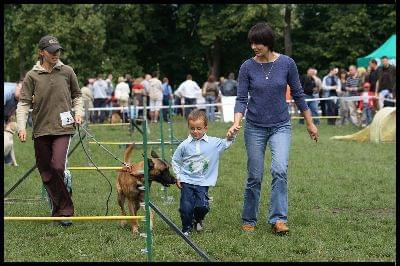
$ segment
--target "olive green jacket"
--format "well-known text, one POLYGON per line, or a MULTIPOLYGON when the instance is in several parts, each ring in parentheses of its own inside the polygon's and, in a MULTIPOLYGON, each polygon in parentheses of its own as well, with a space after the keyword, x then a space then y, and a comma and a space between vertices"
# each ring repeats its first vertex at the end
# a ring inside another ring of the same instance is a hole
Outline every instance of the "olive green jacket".
POLYGON ((73 107, 76 115, 82 115, 83 110, 81 92, 76 76, 73 70, 70 66, 64 64, 59 60, 50 73, 41 66, 39 60, 34 66, 26 75, 23 82, 19 102, 17 106, 17 120, 18 130, 25 129, 29 111, 32 106, 33 138, 46 135, 55 135, 74 134, 76 125, 72 124, 62 126, 60 114, 61 113, 70 111, 73 117, 72 109, 73 107))

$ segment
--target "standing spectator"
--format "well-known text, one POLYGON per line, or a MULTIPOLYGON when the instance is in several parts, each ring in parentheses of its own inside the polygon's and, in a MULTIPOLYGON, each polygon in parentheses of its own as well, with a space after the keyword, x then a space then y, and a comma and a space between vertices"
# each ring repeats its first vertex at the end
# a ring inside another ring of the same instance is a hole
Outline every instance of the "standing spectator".
MULTIPOLYGON (((317 103, 314 99, 314 93, 317 92, 317 87, 315 79, 313 76, 314 72, 312 68, 308 68, 307 73, 306 75, 302 77, 301 81, 301 85, 304 91, 305 97, 305 99, 308 99, 312 101, 306 101, 306 103, 311 111, 311 113, 313 117, 317 117, 319 116, 318 111, 318 107, 317 103)), ((320 122, 319 118, 313 118, 314 124, 318 126, 320 122)), ((300 124, 304 124, 304 119, 300 119, 299 122, 300 124)))
POLYGON ((126 107, 128 106, 129 102, 129 98, 130 90, 129 86, 124 77, 120 76, 118 79, 118 83, 115 89, 115 93, 114 94, 116 99, 118 100, 119 106, 126 107))
MULTIPOLYGON (((317 76, 317 69, 313 68, 312 69, 312 76, 314 79, 316 87, 315 88, 313 94, 314 99, 316 99, 320 97, 320 93, 322 89, 322 83, 321 79, 317 76)), ((316 102, 317 110, 320 109, 317 107, 321 105, 319 104, 323 102, 324 101, 320 102, 319 100, 314 101, 316 102)), ((322 115, 324 115, 323 113, 322 115)))
POLYGON ((366 81, 367 75, 367 70, 363 67, 358 67, 357 70, 358 75, 359 79, 359 86, 361 89, 363 85, 366 81))
POLYGON ((222 94, 223 87, 226 80, 224 76, 222 76, 219 78, 218 87, 219 85, 219 89, 221 92, 222 94))
MULTIPOLYGON (((143 85, 145 94, 144 94, 143 98, 144 98, 143 100, 147 107, 149 106, 149 99, 148 95, 149 91, 149 80, 152 78, 150 74, 145 74, 143 79, 141 83, 143 85)), ((148 117, 144 118, 147 119, 147 118, 148 117)))
MULTIPOLYGON (((143 85, 142 84, 143 78, 141 77, 139 77, 135 79, 134 80, 132 88, 133 100, 133 104, 136 106, 141 107, 143 106, 143 102, 145 99, 145 90, 143 85)), ((138 116, 142 118, 143 118, 143 111, 142 109, 138 111, 138 116)))
MULTIPOLYGON (((349 76, 347 77, 346 84, 346 92, 345 96, 349 97, 353 96, 357 96, 359 91, 360 80, 356 67, 357 66, 351 65, 349 67, 349 76)), ((344 101, 348 108, 350 117, 350 121, 356 126, 360 126, 360 124, 357 113, 357 105, 356 107, 357 102, 353 100, 349 99, 351 100, 346 100, 344 101)))
MULTIPOLYGON (((173 99, 172 88, 170 84, 169 83, 169 79, 166 77, 164 77, 162 86, 163 88, 163 98, 162 102, 164 107, 169 106, 171 100, 172 101, 173 99)), ((168 122, 171 118, 169 116, 169 109, 163 108, 162 111, 164 121, 168 122)))
MULTIPOLYGON (((127 107, 129 106, 130 90, 129 86, 124 77, 120 76, 118 79, 118 83, 115 89, 114 95, 118 102, 118 105, 122 107, 127 107)), ((127 116, 125 114, 129 113, 128 112, 128 108, 125 108, 122 113, 122 116, 121 116, 124 120, 125 123, 126 121, 127 116)))
MULTIPOLYGON (((200 97, 201 97, 201 90, 197 83, 196 82, 192 80, 192 76, 189 73, 186 77, 186 81, 182 82, 179 86, 175 92, 175 95, 179 96, 184 98, 184 104, 187 105, 195 105, 196 103, 196 99, 200 97)), ((184 111, 185 117, 186 118, 187 118, 189 113, 195 108, 193 107, 185 107, 184 111)))
MULTIPOLYGON (((76 75, 71 67, 62 63, 59 59, 62 48, 55 37, 47 35, 41 38, 39 42, 39 60, 25 76, 22 87, 20 100, 17 109, 18 138, 25 143, 27 135, 25 127, 29 110, 32 105, 33 129, 33 135, 36 164, 50 199, 52 208, 51 217, 68 217, 74 215, 74 207, 69 189, 64 182, 67 156, 71 137, 75 132, 75 124, 82 124, 82 101, 81 92, 76 75), (72 117, 72 107, 76 113, 72 117), (32 96, 35 95, 35 99, 32 104, 32 96)), ((71 221, 60 221, 61 226, 71 226, 71 221)))
MULTIPOLYGON (((12 83, 4 82, 4 129, 5 129, 8 123, 11 122, 11 118, 15 113, 19 99, 22 85, 21 81, 17 83, 12 83)), ((11 152, 4 157, 4 163, 7 164, 12 164, 13 162, 11 152)))
POLYGON ((340 118, 336 120, 336 125, 340 126, 346 124, 350 123, 349 111, 348 106, 345 99, 342 97, 345 97, 346 93, 346 88, 347 72, 345 69, 341 69, 339 73, 340 87, 340 88, 337 92, 338 96, 340 97, 338 102, 339 106, 338 110, 338 114, 340 118))
MULTIPOLYGON (((375 94, 376 85, 377 81, 377 69, 378 67, 377 62, 374 58, 369 61, 369 65, 367 69, 366 82, 370 83, 371 87, 371 91, 375 94)), ((375 110, 378 109, 378 99, 373 99, 374 103, 374 108, 375 110)))
POLYGON ((234 73, 230 73, 228 76, 228 80, 225 80, 223 83, 222 87, 221 92, 223 96, 236 96, 237 94, 237 81, 233 78, 235 78, 234 73))
MULTIPOLYGON (((106 107, 107 95, 107 91, 108 85, 106 81, 104 79, 104 75, 102 74, 98 74, 96 80, 93 84, 93 95, 94 101, 93 103, 95 108, 102 108, 106 107)), ((96 111, 95 110, 93 119, 95 123, 103 123, 105 119, 106 115, 106 114, 104 110, 99 110, 101 111, 96 111)))
POLYGON ((378 65, 377 67, 377 62, 375 59, 371 59, 369 62, 368 72, 367 73, 366 78, 366 82, 370 83, 371 89, 371 91, 375 93, 376 84, 377 80, 377 71, 378 65))
POLYGON ((393 99, 393 95, 395 95, 396 83, 396 67, 392 65, 389 64, 389 61, 387 56, 382 56, 381 59, 382 65, 378 67, 377 74, 377 82, 375 92, 378 97, 379 95, 379 109, 380 109, 387 105, 392 105, 390 104, 385 104, 384 102, 385 98, 393 99))
MULTIPOLYGON (((113 76, 110 72, 110 75, 109 73, 106 80, 107 84, 107 88, 106 92, 107 94, 106 107, 114 107, 114 105, 117 105, 116 100, 114 96, 114 85, 112 81, 113 80, 113 76)), ((108 120, 111 116, 112 111, 105 111, 105 113, 108 120)))
POLYGON ((363 85, 363 91, 361 94, 362 99, 359 103, 359 108, 362 112, 362 120, 361 118, 362 123, 362 127, 364 127, 368 125, 372 122, 373 116, 374 102, 373 100, 374 94, 370 89, 371 85, 367 82, 366 81, 363 85))
POLYGON ((12 117, 15 113, 19 99, 22 85, 21 81, 17 83, 11 83, 5 82, 4 85, 4 124, 6 124, 10 121, 11 115, 12 117))
MULTIPOLYGON (((215 75, 209 75, 209 76, 207 80, 203 85, 202 90, 202 94, 205 98, 206 104, 215 104, 217 98, 219 94, 218 84, 215 79, 215 75)), ((208 106, 207 105, 206 110, 207 117, 210 122, 213 122, 215 119, 215 106, 208 106)))
POLYGON ((289 231, 287 224, 288 216, 288 174, 289 154, 291 138, 291 122, 285 99, 287 84, 291 89, 292 96, 306 121, 308 133, 313 140, 318 140, 318 130, 314 124, 308 107, 305 101, 305 96, 300 85, 297 67, 293 59, 287 56, 274 51, 274 33, 267 23, 258 23, 249 30, 248 39, 255 56, 245 61, 240 67, 238 79, 239 83, 234 111, 234 121, 227 133, 227 138, 234 136, 241 127, 240 122, 246 112, 244 137, 247 154, 247 181, 244 193, 244 200, 242 214, 242 230, 246 232, 254 231, 257 223, 261 189, 265 165, 265 150, 268 145, 272 153, 270 171, 272 176, 268 222, 271 226, 274 233, 283 234, 289 231))
MULTIPOLYGON (((330 67, 328 75, 325 76, 322 81, 322 97, 324 98, 337 96, 337 92, 340 88, 341 87, 339 78, 337 77, 336 72, 337 68, 333 66, 331 67, 330 67)), ((325 100, 320 103, 325 102, 326 114, 328 116, 335 116, 336 114, 336 100, 325 100)), ((328 118, 327 121, 328 125, 335 125, 336 119, 334 118, 328 118)))
MULTIPOLYGON (((84 81, 84 85, 81 89, 82 98, 83 102, 84 109, 86 110, 86 108, 93 108, 93 102, 94 100, 92 92, 89 87, 89 79, 88 79, 84 81)), ((90 110, 87 114, 88 116, 89 117, 85 117, 86 115, 86 113, 83 113, 84 117, 87 120, 92 121, 92 116, 90 110)))
POLYGON ((163 91, 162 84, 158 77, 160 76, 156 70, 152 75, 153 76, 149 81, 148 95, 149 97, 150 117, 151 121, 152 122, 156 123, 158 120, 160 108, 162 105, 163 95, 163 91))

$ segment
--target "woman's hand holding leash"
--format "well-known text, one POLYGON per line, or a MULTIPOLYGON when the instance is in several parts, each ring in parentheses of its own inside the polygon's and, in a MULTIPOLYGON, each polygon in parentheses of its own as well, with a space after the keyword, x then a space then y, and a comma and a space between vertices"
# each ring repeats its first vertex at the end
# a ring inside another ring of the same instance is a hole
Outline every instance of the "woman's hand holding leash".
POLYGON ((79 115, 75 115, 75 123, 80 125, 81 123, 82 125, 82 117, 79 115))
POLYGON ((24 129, 20 130, 19 129, 18 136, 21 142, 25 142, 26 140, 26 130, 24 129))

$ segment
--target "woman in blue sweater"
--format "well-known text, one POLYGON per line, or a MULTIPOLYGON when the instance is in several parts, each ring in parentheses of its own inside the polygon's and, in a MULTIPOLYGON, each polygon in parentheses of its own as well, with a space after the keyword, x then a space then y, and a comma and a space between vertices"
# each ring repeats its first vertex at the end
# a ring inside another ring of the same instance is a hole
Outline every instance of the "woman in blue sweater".
POLYGON ((272 157, 270 171, 272 176, 271 189, 271 194, 268 223, 272 225, 273 232, 281 234, 289 231, 287 224, 288 196, 287 177, 288 161, 291 137, 291 123, 285 96, 287 85, 291 87, 291 94, 297 106, 304 116, 308 132, 311 138, 316 141, 319 137, 317 128, 313 123, 311 114, 305 100, 305 96, 300 83, 296 64, 292 58, 274 51, 274 32, 267 23, 258 23, 251 28, 248 34, 248 39, 255 56, 245 61, 241 66, 239 71, 237 96, 234 111, 234 122, 226 136, 230 137, 241 128, 240 122, 246 112, 246 122, 244 128, 244 135, 247 154, 247 169, 248 175, 244 195, 244 202, 242 214, 242 230, 247 231, 254 231, 257 221, 261 187, 264 170, 264 161, 266 146, 270 148, 272 157))

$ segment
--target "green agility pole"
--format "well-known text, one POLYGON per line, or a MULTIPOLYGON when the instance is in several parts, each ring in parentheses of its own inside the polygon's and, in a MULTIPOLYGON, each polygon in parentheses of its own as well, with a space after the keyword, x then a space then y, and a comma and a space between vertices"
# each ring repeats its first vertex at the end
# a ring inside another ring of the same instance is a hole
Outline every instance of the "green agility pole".
POLYGON ((151 263, 152 257, 152 234, 150 225, 150 221, 149 190, 149 171, 148 166, 147 145, 146 146, 147 138, 147 134, 146 123, 142 123, 142 127, 143 147, 144 166, 145 188, 145 213, 146 235, 146 245, 147 261, 151 263))

